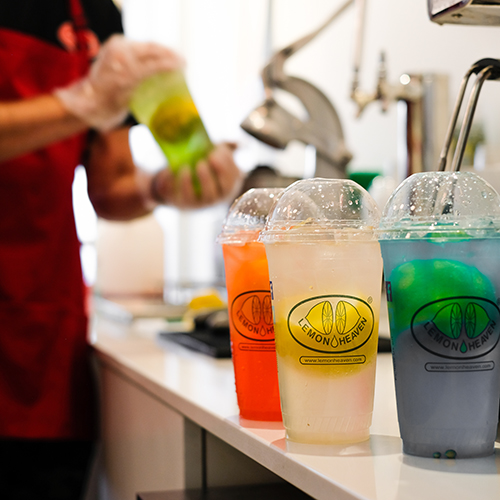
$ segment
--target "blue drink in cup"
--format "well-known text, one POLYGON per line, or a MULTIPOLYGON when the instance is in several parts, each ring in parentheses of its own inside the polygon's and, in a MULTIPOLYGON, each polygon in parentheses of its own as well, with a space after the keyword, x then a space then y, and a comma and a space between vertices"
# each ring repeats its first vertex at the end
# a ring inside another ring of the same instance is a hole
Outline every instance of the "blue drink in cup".
POLYGON ((380 233, 390 324, 399 425, 405 453, 424 457, 468 458, 493 454, 499 413, 500 381, 500 310, 498 305, 500 293, 500 197, 488 183, 473 173, 453 172, 427 172, 412 175, 399 186, 387 203, 381 220, 380 233))

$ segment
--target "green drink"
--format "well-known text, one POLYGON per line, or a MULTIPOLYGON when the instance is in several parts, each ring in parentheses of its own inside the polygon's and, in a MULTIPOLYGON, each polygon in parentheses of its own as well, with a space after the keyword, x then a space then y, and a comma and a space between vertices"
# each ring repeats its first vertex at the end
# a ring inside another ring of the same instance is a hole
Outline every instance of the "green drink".
MULTIPOLYGON (((168 160, 171 169, 175 174, 183 167, 188 166, 193 172, 198 162, 206 157, 213 147, 190 93, 181 70, 159 73, 151 77, 142 83, 135 92, 130 103, 130 109, 138 121, 148 127, 168 160)), ((195 188, 199 191, 198 181, 195 177, 195 188)))

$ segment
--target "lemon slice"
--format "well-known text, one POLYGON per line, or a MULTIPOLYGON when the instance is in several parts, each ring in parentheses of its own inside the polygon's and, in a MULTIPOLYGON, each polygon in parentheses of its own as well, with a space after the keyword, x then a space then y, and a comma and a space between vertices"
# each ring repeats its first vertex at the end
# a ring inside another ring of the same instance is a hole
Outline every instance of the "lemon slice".
POLYGON ((188 305, 189 309, 197 311, 203 309, 216 309, 225 307, 226 305, 216 290, 207 290, 206 292, 191 299, 188 305))
POLYGON ((162 140, 172 143, 187 139, 194 130, 199 119, 198 113, 193 101, 190 98, 176 97, 167 100, 160 104, 151 118, 149 127, 154 136, 162 140))

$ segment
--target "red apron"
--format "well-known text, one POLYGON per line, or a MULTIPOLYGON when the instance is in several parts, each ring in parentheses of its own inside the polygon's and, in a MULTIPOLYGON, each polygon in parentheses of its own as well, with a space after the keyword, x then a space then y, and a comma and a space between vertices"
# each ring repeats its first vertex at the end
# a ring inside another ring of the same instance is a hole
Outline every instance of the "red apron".
MULTIPOLYGON (((72 185, 75 168, 79 163, 86 139, 85 135, 78 135, 34 152, 0 164, 0 436, 27 438, 90 438, 93 432, 94 402, 88 363, 90 347, 87 342, 87 322, 84 307, 84 290, 72 204, 72 185)), ((70 52, 31 36, 0 28, 0 100, 7 101, 48 93, 79 78, 88 71, 89 61, 85 48, 70 52)), ((79 11, 79 3, 72 1, 73 20, 79 11)))

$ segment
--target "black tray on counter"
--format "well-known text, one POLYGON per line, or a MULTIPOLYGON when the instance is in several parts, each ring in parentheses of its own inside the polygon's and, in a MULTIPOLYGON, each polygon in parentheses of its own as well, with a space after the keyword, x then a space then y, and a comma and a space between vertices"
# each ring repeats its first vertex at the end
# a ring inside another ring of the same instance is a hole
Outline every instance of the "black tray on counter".
POLYGON ((198 352, 217 358, 231 358, 231 349, 230 344, 229 329, 223 331, 219 330, 215 331, 208 329, 198 330, 190 332, 159 332, 159 338, 160 342, 173 342, 198 352))
MULTIPOLYGON (((173 342, 198 352, 217 358, 230 358, 231 356, 229 329, 219 329, 215 331, 208 329, 196 330, 190 332, 163 332, 159 333, 159 338, 160 342, 173 342)), ((378 352, 391 352, 390 339, 383 337, 379 337, 378 346, 378 352)))

